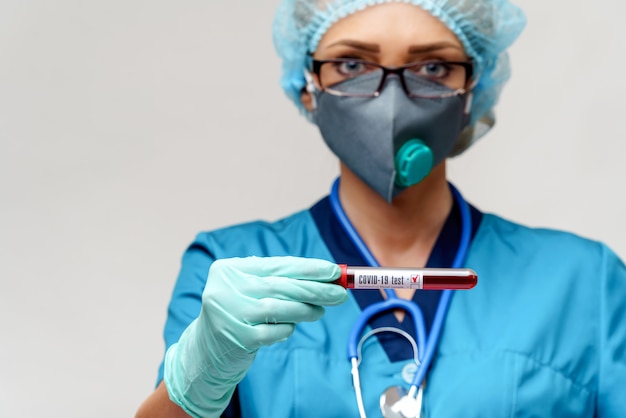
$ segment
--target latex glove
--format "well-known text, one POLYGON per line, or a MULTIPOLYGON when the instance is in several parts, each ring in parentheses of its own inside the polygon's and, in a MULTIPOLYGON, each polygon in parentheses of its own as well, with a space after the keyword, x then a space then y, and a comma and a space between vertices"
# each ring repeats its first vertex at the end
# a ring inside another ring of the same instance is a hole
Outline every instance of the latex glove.
POLYGON ((171 400, 180 406, 192 417, 218 417, 227 406, 236 386, 245 375, 260 347, 286 340, 293 332, 297 323, 305 321, 315 321, 322 317, 325 306, 340 304, 348 298, 345 289, 330 282, 340 277, 340 268, 335 264, 324 260, 294 257, 248 257, 216 260, 211 266, 202 298, 202 307, 199 317, 190 324, 176 344, 172 345, 166 353, 164 379, 171 400))

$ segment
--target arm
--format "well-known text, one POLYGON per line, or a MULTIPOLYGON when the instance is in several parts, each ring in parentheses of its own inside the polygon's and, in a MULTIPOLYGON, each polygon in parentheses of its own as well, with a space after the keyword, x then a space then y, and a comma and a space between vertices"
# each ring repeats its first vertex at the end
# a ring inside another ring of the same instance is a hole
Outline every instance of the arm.
MULTIPOLYGON (((178 341, 185 328, 198 316, 201 308, 201 298, 209 268, 215 260, 198 236, 195 241, 189 246, 182 257, 181 268, 168 307, 168 314, 164 330, 164 340, 166 350, 178 341)), ((186 418, 190 416, 179 406, 170 400, 163 377, 163 363, 159 369, 156 389, 145 399, 136 413, 135 418, 186 418)))
MULTIPOLYGON (((185 252, 182 258, 181 267, 168 307, 168 314, 164 330, 165 349, 176 343, 185 329, 199 314, 201 307, 201 297, 210 265, 216 260, 197 237, 185 252)), ((159 369, 156 389, 144 400, 136 414, 135 418, 186 418, 190 416, 179 406, 170 400, 163 377, 163 363, 159 369)))
POLYGON ((245 375, 260 347, 285 340, 294 330, 298 322, 318 320, 324 313, 324 306, 341 304, 347 297, 346 289, 332 283, 340 274, 339 266, 328 261, 295 257, 272 257, 264 258, 251 257, 218 260, 212 263, 202 296, 200 314, 186 328, 178 341, 168 348, 164 363, 164 381, 145 402, 138 413, 137 417, 186 416, 183 411, 195 418, 219 417, 228 405, 237 385, 245 375))
POLYGON ((142 404, 136 414, 134 418, 189 418, 189 416, 177 405, 170 400, 164 382, 161 382, 154 391, 142 404))

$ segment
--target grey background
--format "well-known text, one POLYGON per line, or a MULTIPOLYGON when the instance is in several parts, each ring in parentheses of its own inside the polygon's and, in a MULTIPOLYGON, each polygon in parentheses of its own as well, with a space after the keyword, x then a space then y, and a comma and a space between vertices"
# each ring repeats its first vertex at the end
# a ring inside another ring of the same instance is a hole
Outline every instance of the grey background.
MULTIPOLYGON (((179 266, 180 256, 198 231, 259 218, 273 220, 309 206, 326 193, 338 171, 336 159, 326 149, 315 128, 302 118, 278 87, 279 63, 272 47, 270 25, 276 1, 152 1, 2 0, 0 10, 0 417, 130 417, 153 386, 163 349, 161 334, 168 300, 179 266)), ((521 0, 530 22, 511 53, 515 73, 501 100, 498 125, 487 137, 450 164, 450 177, 475 206, 528 225, 564 228, 606 242, 624 258, 626 250, 622 216, 626 209, 622 183, 625 177, 624 78, 625 3, 612 0, 588 2, 521 0)))

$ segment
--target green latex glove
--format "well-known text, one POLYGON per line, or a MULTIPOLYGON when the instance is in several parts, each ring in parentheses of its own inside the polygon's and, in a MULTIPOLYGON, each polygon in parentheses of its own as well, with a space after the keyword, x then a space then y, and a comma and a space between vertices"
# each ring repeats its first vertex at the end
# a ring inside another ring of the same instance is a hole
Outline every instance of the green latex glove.
POLYGON ((286 340, 293 332, 298 322, 319 320, 324 312, 323 306, 337 305, 348 299, 346 290, 330 282, 339 278, 341 269, 335 264, 324 260, 294 257, 251 257, 216 260, 211 266, 202 298, 202 307, 199 317, 188 326, 177 343, 168 348, 165 359, 164 379, 171 400, 180 406, 191 416, 204 418, 217 417, 227 406, 236 386, 245 375, 260 347, 286 340))

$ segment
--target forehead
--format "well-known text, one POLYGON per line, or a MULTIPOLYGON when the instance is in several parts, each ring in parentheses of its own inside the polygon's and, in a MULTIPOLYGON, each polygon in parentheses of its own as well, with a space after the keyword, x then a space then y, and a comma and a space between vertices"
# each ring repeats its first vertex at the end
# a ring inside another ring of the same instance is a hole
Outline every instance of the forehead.
POLYGON ((367 7, 335 22, 323 35, 318 45, 318 49, 323 48, 341 39, 348 39, 377 44, 383 47, 414 45, 420 45, 443 42, 455 44, 462 49, 462 44, 453 32, 449 29, 442 22, 420 7, 412 4, 397 2, 391 2, 367 7))

